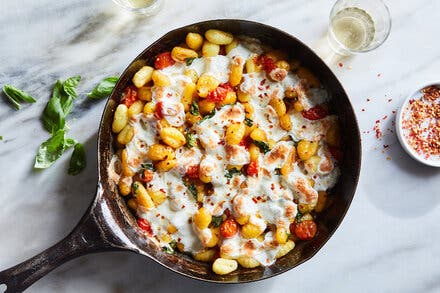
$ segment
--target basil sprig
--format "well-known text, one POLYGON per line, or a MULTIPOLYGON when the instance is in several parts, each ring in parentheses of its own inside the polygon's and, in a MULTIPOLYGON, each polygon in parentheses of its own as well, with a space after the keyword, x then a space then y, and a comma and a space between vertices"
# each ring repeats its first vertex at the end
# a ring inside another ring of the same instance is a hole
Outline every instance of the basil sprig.
POLYGON ((34 103, 36 102, 35 98, 32 97, 32 96, 25 92, 11 85, 5 84, 3 87, 3 91, 7 98, 12 104, 16 110, 19 110, 21 105, 20 104, 21 102, 34 103))
POLYGON ((86 153, 84 148, 82 144, 77 142, 74 146, 74 150, 71 157, 69 165, 68 174, 71 175, 76 175, 80 173, 86 166, 86 153))
POLYGON ((91 99, 100 99, 105 98, 109 96, 113 90, 119 78, 120 77, 114 76, 105 78, 97 85, 95 87, 91 92, 87 94, 87 97, 91 99))
POLYGON ((41 169, 47 168, 51 166, 68 148, 72 147, 75 143, 74 139, 69 139, 65 137, 65 130, 59 130, 53 134, 50 138, 41 144, 38 150, 37 155, 35 161, 34 168, 41 169))

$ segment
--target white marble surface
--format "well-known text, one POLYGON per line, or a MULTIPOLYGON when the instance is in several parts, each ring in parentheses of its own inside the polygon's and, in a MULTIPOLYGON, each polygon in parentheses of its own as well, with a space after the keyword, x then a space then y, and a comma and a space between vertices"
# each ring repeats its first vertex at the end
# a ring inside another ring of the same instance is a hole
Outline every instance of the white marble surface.
MULTIPOLYGON (((423 166, 410 159, 399 146, 394 133, 385 130, 392 127, 392 113, 415 86, 428 80, 439 79, 440 55, 438 33, 440 29, 440 1, 387 1, 391 11, 393 23, 390 37, 382 47, 370 53, 343 60, 341 69, 333 59, 332 68, 349 94, 358 116, 361 129, 363 142, 363 168, 355 199, 343 223, 330 241, 312 260, 282 275, 265 281, 242 285, 224 286, 198 282, 174 274, 145 258, 127 253, 109 253, 82 257, 57 269, 30 288, 28 292, 174 292, 179 291, 202 292, 416 292, 440 292, 440 170, 423 166), (375 121, 385 115, 389 116, 382 124, 384 135, 381 141, 375 139, 372 129, 375 121), (383 144, 390 147, 382 154, 383 144)), ((71 136, 85 143, 88 155, 88 167, 81 175, 72 178, 65 173, 69 156, 65 155, 50 169, 37 173, 31 169, 38 145, 48 137, 39 120, 55 80, 78 74, 83 76, 79 92, 86 93, 102 77, 121 72, 132 58, 155 39, 171 29, 200 20, 231 17, 255 20, 275 26, 295 35, 316 50, 322 52, 329 11, 333 1, 282 1, 258 0, 248 1, 226 0, 222 1, 168 0, 159 14, 152 19, 134 19, 124 14, 109 0, 77 0, 51 1, 18 0, 0 2, 0 84, 10 83, 29 91, 39 98, 38 102, 15 112, 2 97, 0 103, 0 174, 0 270, 15 264, 41 251, 63 237, 72 229, 88 206, 95 190, 96 180, 96 132, 105 101, 89 102, 83 95, 77 100, 69 123, 71 136)))

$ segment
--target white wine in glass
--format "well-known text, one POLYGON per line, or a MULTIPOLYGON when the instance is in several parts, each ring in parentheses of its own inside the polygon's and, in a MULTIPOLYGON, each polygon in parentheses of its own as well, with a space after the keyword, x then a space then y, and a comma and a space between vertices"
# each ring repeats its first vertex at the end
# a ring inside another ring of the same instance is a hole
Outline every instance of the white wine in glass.
POLYGON ((355 53, 366 52, 376 48, 384 42, 390 32, 391 24, 391 20, 388 9, 381 0, 338 0, 333 7, 330 15, 328 39, 331 47, 336 52, 343 55, 349 55, 355 53))

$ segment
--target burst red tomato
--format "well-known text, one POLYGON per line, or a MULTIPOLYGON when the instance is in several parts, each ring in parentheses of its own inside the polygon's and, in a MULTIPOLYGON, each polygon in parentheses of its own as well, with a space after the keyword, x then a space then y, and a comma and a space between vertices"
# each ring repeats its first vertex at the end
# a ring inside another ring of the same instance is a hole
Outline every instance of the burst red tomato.
POLYGON ((254 141, 249 137, 251 136, 247 136, 243 138, 239 144, 240 146, 244 146, 245 148, 249 148, 250 144, 254 141))
POLYGON ((251 161, 247 168, 247 174, 250 176, 254 176, 258 175, 258 162, 256 161, 251 161))
POLYGON ((223 238, 230 238, 234 236, 237 233, 238 229, 238 225, 236 221, 234 219, 230 218, 222 222, 221 226, 220 227, 220 232, 223 238))
POLYGON ((316 120, 324 118, 328 115, 328 111, 323 107, 319 105, 318 105, 306 110, 302 111, 302 116, 307 119, 312 120, 316 120))
POLYGON ((163 111, 162 113, 163 107, 162 102, 158 102, 156 105, 155 114, 156 118, 161 119, 163 118, 163 111))
POLYGON ((277 67, 273 59, 265 55, 260 55, 257 59, 257 64, 260 64, 265 72, 268 74, 277 67))
POLYGON ((232 86, 228 83, 222 83, 224 84, 220 84, 216 89, 209 92, 207 96, 207 100, 213 102, 217 103, 222 101, 225 99, 228 92, 233 91, 233 90, 232 86))
POLYGON ((291 233, 294 233, 299 239, 304 240, 309 240, 313 238, 316 235, 317 229, 316 223, 312 220, 305 220, 290 227, 293 228, 293 232, 291 228, 291 233))
POLYGON ((158 54, 155 59, 154 66, 156 69, 160 69, 159 70, 175 64, 175 62, 172 58, 171 56, 171 52, 163 52, 165 53, 158 54))
POLYGON ((152 231, 151 226, 149 222, 142 218, 138 218, 137 221, 138 226, 143 230, 150 234, 152 233, 152 231))
POLYGON ((188 167, 188 169, 185 175, 190 178, 193 179, 197 179, 199 178, 198 173, 198 165, 195 165, 188 167))
POLYGON ((146 183, 152 181, 154 174, 154 172, 150 170, 146 169, 144 169, 142 173, 141 180, 142 181, 146 183))
POLYGON ((138 98, 138 92, 136 87, 134 86, 128 86, 125 90, 123 96, 122 103, 123 103, 129 108, 138 98))

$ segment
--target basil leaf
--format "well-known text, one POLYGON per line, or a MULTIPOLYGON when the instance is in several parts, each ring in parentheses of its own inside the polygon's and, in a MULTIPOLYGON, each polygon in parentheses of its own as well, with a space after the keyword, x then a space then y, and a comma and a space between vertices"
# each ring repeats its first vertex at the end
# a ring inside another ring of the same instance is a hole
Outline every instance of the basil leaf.
POLYGON ((0 136, 0 141, 3 140, 3 136, 0 136))
POLYGON ((205 116, 198 122, 199 124, 208 119, 212 118, 215 114, 216 111, 214 109, 213 111, 205 116))
POLYGON ((296 217, 297 224, 298 222, 299 224, 302 220, 303 214, 299 211, 298 210, 296 217))
POLYGON ((244 120, 244 124, 248 126, 248 127, 252 127, 253 125, 253 120, 249 118, 246 117, 244 120))
POLYGON ((174 240, 169 243, 168 242, 168 246, 164 246, 163 245, 162 250, 165 252, 169 254, 174 254, 175 250, 177 247, 177 242, 174 240))
POLYGON ((86 153, 82 144, 77 142, 74 146, 74 150, 71 157, 69 165, 68 174, 71 175, 76 175, 80 173, 86 166, 86 153))
POLYGON ((190 66, 196 58, 186 58, 185 61, 187 66, 190 66))
POLYGON ((152 170, 150 171, 155 171, 155 168, 153 164, 151 163, 142 163, 141 166, 143 169, 152 170))
POLYGON ((262 141, 258 141, 254 140, 253 142, 256 146, 260 148, 260 150, 264 153, 266 153, 270 151, 270 147, 268 143, 262 141))
POLYGON ((43 124, 46 130, 53 133, 60 129, 64 129, 65 125, 65 118, 70 112, 73 106, 73 102, 77 95, 75 89, 78 84, 80 80, 79 76, 68 78, 65 82, 57 81, 54 87, 52 95, 43 112, 43 116, 42 118, 43 124))
POLYGON ((75 76, 67 79, 66 80, 63 84, 63 89, 66 94, 75 98, 77 98, 76 88, 81 79, 81 77, 79 76, 75 76))
POLYGON ((13 86, 6 84, 3 87, 3 91, 8 99, 13 105, 16 110, 19 110, 20 106, 20 102, 23 102, 32 103, 36 102, 35 98, 34 98, 27 93, 13 86))
POLYGON ((219 227, 223 221, 223 217, 221 216, 212 216, 211 225, 214 227, 219 227))
POLYGON ((187 147, 190 148, 194 147, 196 144, 196 139, 195 134, 191 133, 188 133, 186 136, 187 143, 186 144, 187 147))
POLYGON ((120 77, 112 76, 114 77, 109 77, 105 78, 97 85, 95 87, 91 92, 87 94, 88 98, 94 99, 98 99, 105 98, 109 96, 113 90, 119 78, 120 77))
POLYGON ((69 143, 65 140, 65 130, 59 130, 54 133, 51 137, 40 145, 35 161, 34 168, 41 169, 47 168, 51 166, 65 151, 69 147, 69 143))
POLYGON ((233 168, 228 170, 226 174, 225 175, 226 178, 230 179, 234 176, 232 175, 238 174, 242 174, 241 170, 239 170, 235 167, 233 168))
POLYGON ((190 108, 190 114, 196 116, 200 114, 199 112, 199 108, 198 104, 194 101, 193 101, 190 108))
POLYGON ((197 189, 195 185, 191 183, 184 182, 184 184, 187 188, 188 192, 193 196, 196 201, 197 201, 198 197, 197 199, 197 189))

